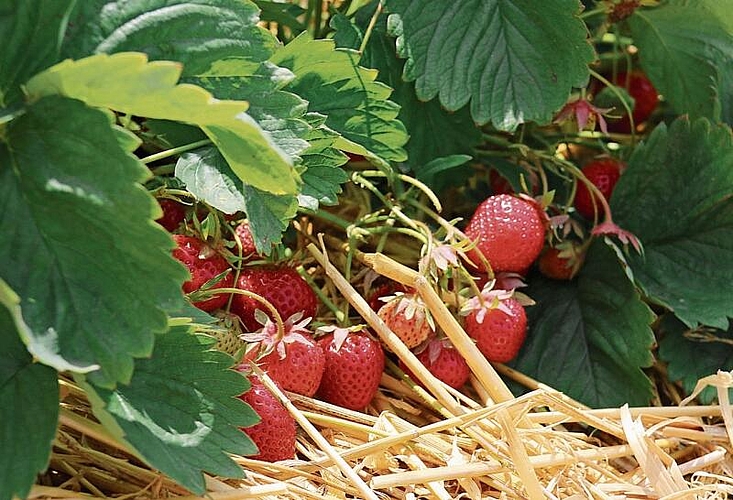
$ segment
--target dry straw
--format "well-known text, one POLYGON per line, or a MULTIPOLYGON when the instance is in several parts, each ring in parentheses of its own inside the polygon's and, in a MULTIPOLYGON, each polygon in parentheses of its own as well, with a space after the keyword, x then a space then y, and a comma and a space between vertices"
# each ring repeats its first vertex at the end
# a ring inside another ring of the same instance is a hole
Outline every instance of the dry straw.
POLYGON ((299 424, 298 459, 272 464, 242 457, 233 457, 248 473, 245 480, 206 477, 207 497, 196 497, 146 465, 95 422, 83 392, 71 381, 62 378, 62 410, 49 471, 41 477, 29 496, 34 499, 87 499, 105 496, 119 499, 164 498, 227 500, 257 498, 266 499, 463 499, 723 499, 733 495, 733 412, 727 395, 733 376, 724 371, 701 381, 700 389, 712 384, 718 391, 720 405, 663 407, 590 409, 551 388, 500 365, 492 366, 483 358, 432 288, 417 273, 378 253, 359 256, 377 272, 417 289, 441 328, 470 363, 473 380, 459 394, 435 379, 377 316, 362 297, 327 258, 326 252, 312 245, 307 247, 327 278, 326 287, 337 290, 424 385, 425 390, 395 369, 384 375, 379 392, 366 412, 354 412, 306 397, 282 393, 264 376, 265 383, 278 396, 299 424), (513 398, 499 374, 525 384, 531 392, 513 398))

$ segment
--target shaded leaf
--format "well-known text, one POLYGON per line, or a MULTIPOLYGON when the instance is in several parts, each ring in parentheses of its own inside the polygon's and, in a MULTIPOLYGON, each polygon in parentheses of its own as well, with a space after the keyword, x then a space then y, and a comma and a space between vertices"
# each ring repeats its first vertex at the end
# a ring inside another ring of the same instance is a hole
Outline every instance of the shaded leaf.
POLYGON ((672 105, 678 114, 689 114, 692 118, 703 117, 733 123, 733 85, 730 80, 733 56, 733 18, 730 14, 733 4, 730 0, 698 0, 692 6, 688 0, 671 0, 656 8, 636 10, 629 22, 634 42, 639 48, 639 55, 642 67, 656 87, 672 105))
POLYGON ((579 9, 578 0, 552 0, 539 3, 529 0, 468 0, 460 2, 431 2, 427 0, 387 0, 386 9, 400 17, 391 21, 399 53, 407 59, 403 79, 415 82, 417 98, 426 102, 437 96, 448 110, 458 110, 470 102, 471 115, 479 124, 490 123, 502 130, 512 130, 525 121, 549 122, 552 116, 566 101, 573 87, 584 87, 589 79, 588 64, 594 60, 594 52, 587 39, 588 34, 584 24, 577 16, 579 9))
POLYGON ((258 421, 258 417, 250 407, 236 397, 249 389, 249 383, 241 374, 230 369, 233 359, 226 354, 209 349, 213 342, 211 338, 189 333, 186 327, 174 327, 167 334, 158 336, 151 358, 137 360, 133 377, 128 385, 120 386, 114 391, 85 384, 96 416, 106 422, 113 421, 122 438, 152 466, 160 470, 196 494, 204 494, 205 486, 202 471, 227 477, 244 477, 244 472, 227 454, 247 455, 256 453, 256 447, 239 428, 251 426, 258 421))
POLYGON ((611 201, 614 218, 621 227, 637 236, 645 247, 644 256, 633 253, 627 257, 635 278, 649 299, 672 310, 687 325, 693 327, 699 323, 727 330, 729 317, 733 316, 733 187, 733 144, 729 127, 714 127, 705 118, 692 122, 682 117, 668 127, 661 125, 654 130, 645 143, 636 148, 628 163, 628 167, 616 186, 611 201))
POLYGON ((530 282, 529 293, 538 304, 527 308, 529 327, 528 337, 513 367, 539 380, 590 406, 599 408, 616 407, 627 403, 631 405, 648 405, 652 395, 652 384, 640 368, 651 365, 653 360, 650 351, 655 339, 649 326, 654 316, 625 274, 614 252, 601 241, 595 241, 589 250, 584 266, 575 280, 571 282, 551 280, 538 276, 530 282))
POLYGON ((35 362, 21 341, 22 313, 19 306, 20 298, 0 279, 0 419, 0 440, 3 452, 0 456, 0 500, 10 500, 14 498, 26 498, 36 479, 36 475, 44 470, 48 465, 53 441, 55 437, 59 411, 57 373, 54 369, 35 362))
POLYGON ((143 117, 177 121, 199 126, 220 150, 235 173, 249 184, 274 193, 283 194, 297 192, 299 180, 288 159, 245 111, 248 103, 235 101, 220 101, 212 98, 210 94, 201 88, 185 84, 177 85, 181 65, 169 62, 149 62, 142 53, 125 53, 110 56, 103 54, 76 61, 67 60, 48 69, 28 82, 27 90, 32 100, 47 95, 59 94, 82 100, 90 106, 110 108, 117 111, 143 117))
POLYGON ((73 0, 61 0, 50 2, 43 0, 26 0, 19 2, 4 2, 0 7, 0 38, 3 42, 3 49, 0 53, 0 106, 4 106, 21 98, 20 85, 35 74, 57 62, 59 58, 61 35, 74 2, 73 0))
POLYGON ((246 0, 86 0, 78 2, 71 19, 72 25, 63 46, 64 57, 79 59, 93 54, 127 52, 145 52, 151 60, 171 60, 183 63, 183 75, 194 75, 206 70, 213 62, 228 57, 236 57, 243 61, 258 63, 267 59, 276 46, 276 39, 266 30, 258 25, 259 15, 257 6, 246 0))
POLYGON ((97 382, 112 385, 117 381, 128 381, 132 373, 133 358, 150 355, 155 333, 167 330, 167 317, 163 310, 183 300, 181 286, 187 272, 167 253, 174 246, 169 236, 150 220, 159 216, 159 207, 140 183, 151 174, 133 156, 120 148, 108 114, 87 107, 78 101, 52 95, 39 100, 8 125, 6 137, 11 153, 0 147, 0 235, 0 275, 20 296, 24 319, 30 329, 26 343, 30 352, 42 362, 60 370, 87 371, 102 367, 93 377, 97 382))
POLYGON ((254 0, 254 3, 261 9, 260 16, 263 21, 274 22, 280 25, 289 27, 297 33, 305 30, 306 26, 297 18, 305 14, 306 10, 299 5, 287 2, 260 0, 254 0))

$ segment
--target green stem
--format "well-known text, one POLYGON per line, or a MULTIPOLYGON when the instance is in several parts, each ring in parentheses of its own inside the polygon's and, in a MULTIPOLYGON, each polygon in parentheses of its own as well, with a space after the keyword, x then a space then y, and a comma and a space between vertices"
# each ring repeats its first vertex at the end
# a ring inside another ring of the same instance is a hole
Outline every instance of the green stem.
POLYGON ((314 210, 316 211, 306 208, 300 207, 298 210, 300 213, 321 219, 331 223, 345 230, 349 228, 352 224, 352 223, 336 215, 326 211, 320 209, 314 210))
POLYGON ((606 7, 603 5, 601 6, 582 13, 578 16, 582 19, 585 20, 591 17, 601 14, 606 14, 606 7))
POLYGON ((363 54, 365 50, 372 33, 382 9, 382 1, 380 0, 374 13, 365 32, 361 43, 359 49, 359 53, 363 54))
POLYGON ((150 155, 140 160, 143 164, 148 164, 156 161, 174 156, 184 152, 196 149, 213 143, 210 139, 205 139, 173 148, 150 155))
POLYGON ((589 68, 590 74, 595 78, 608 87, 616 96, 620 101, 624 108, 628 116, 631 130, 631 145, 632 147, 636 144, 635 125, 631 109, 621 93, 617 90, 616 85, 613 84, 607 79, 592 69, 589 68))

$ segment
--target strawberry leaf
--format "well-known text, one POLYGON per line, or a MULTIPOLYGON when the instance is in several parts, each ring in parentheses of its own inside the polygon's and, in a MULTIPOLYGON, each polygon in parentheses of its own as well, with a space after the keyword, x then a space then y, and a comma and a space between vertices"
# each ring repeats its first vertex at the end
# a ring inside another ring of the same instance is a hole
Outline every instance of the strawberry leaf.
POLYGON ((255 66, 269 57, 276 45, 276 39, 266 30, 258 25, 259 13, 257 6, 246 0, 86 0, 77 3, 63 48, 63 57, 77 59, 98 53, 145 52, 151 60, 171 60, 183 63, 183 76, 200 74, 214 62, 229 57, 236 57, 242 62, 255 62, 255 66))
POLYGON ((234 360, 226 354, 209 349, 214 342, 210 337, 191 334, 186 327, 173 327, 168 333, 157 337, 153 354, 149 359, 136 360, 134 374, 129 384, 110 390, 84 383, 96 416, 134 449, 152 466, 160 470, 196 494, 204 494, 205 486, 202 471, 229 477, 244 477, 244 472, 227 454, 251 455, 257 452, 253 442, 238 428, 252 426, 259 419, 250 407, 236 398, 250 387, 245 377, 230 369, 234 360))
POLYGON ((24 339, 30 352, 41 362, 59 370, 88 371, 102 368, 93 375, 98 383, 113 385, 117 381, 128 381, 132 373, 134 357, 148 356, 153 349, 154 333, 167 331, 166 308, 174 308, 183 298, 180 286, 186 277, 185 270, 168 253, 173 246, 170 236, 151 222, 159 208, 140 183, 151 174, 128 151, 121 150, 108 113, 86 107, 82 102, 51 95, 27 107, 24 115, 7 124, 6 137, 9 151, 0 145, 0 235, 0 274, 20 297, 24 320, 30 330, 24 339))
POLYGON ((304 33, 276 52, 271 60, 275 65, 290 69, 295 75, 295 79, 285 88, 308 101, 308 111, 326 116, 325 125, 342 135, 337 144, 338 148, 358 154, 369 155, 389 161, 402 161, 407 158, 403 147, 408 138, 404 127, 397 117, 400 107, 390 100, 391 89, 376 80, 377 72, 358 66, 359 55, 356 51, 336 48, 333 40, 312 40, 304 33))
MULTIPOLYGON (((686 392, 691 393, 699 380, 707 376, 715 374, 718 370, 733 371, 733 331, 704 329, 694 332, 672 315, 664 315, 660 323, 661 339, 659 343, 659 356, 661 360, 667 363, 668 380, 681 382, 686 392)), ((713 400, 717 398, 716 388, 708 387, 700 394, 699 399, 703 404, 711 404, 713 400)))
POLYGON ((733 88, 730 83, 733 54, 733 18, 730 14, 731 4, 717 0, 698 0, 693 8, 687 0, 670 0, 653 9, 637 9, 629 21, 634 42, 639 48, 639 54, 642 67, 659 92, 663 94, 678 114, 688 114, 692 117, 705 117, 733 124, 733 88))
POLYGON ((627 403, 631 405, 647 405, 652 397, 651 383, 640 368, 651 365, 653 360, 650 351, 655 339, 649 326, 654 316, 627 277, 614 252, 598 239, 590 248, 584 265, 576 279, 570 282, 550 280, 537 275, 530 283, 529 292, 537 304, 527 308, 529 330, 526 342, 513 364, 516 369, 545 383, 592 407, 615 407, 627 403))
POLYGON ((221 101, 214 99, 206 90, 190 85, 177 85, 181 69, 180 64, 169 62, 148 62, 143 53, 123 53, 110 56, 103 54, 76 61, 64 61, 33 77, 25 87, 32 100, 48 95, 59 94, 84 101, 87 105, 108 108, 120 112, 150 118, 178 121, 199 126, 219 149, 236 175, 249 184, 264 190, 278 194, 293 194, 297 192, 299 180, 287 157, 246 113, 247 103, 238 101, 221 101))
POLYGON ((19 306, 20 298, 0 279, 0 419, 0 441, 3 445, 3 452, 0 456, 0 500, 10 500, 14 498, 26 498, 37 476, 48 464, 52 445, 56 432, 59 411, 57 373, 54 369, 34 361, 21 340, 22 332, 25 328, 19 306))
POLYGON ((3 6, 0 16, 0 38, 3 42, 3 49, 0 53, 0 107, 4 106, 20 99, 22 95, 20 87, 28 78, 58 61, 62 32, 74 0, 61 0, 50 2, 43 0, 29 0, 3 6))
POLYGON ((612 195, 611 204, 615 220, 621 227, 637 236, 644 246, 644 255, 630 254, 627 259, 637 282, 651 300, 670 309, 688 326, 693 327, 699 323, 727 330, 729 317, 733 316, 733 220, 733 143, 729 127, 713 126, 705 118, 692 122, 682 117, 669 126, 659 125, 644 143, 635 150, 612 195))
POLYGON ((567 100, 573 87, 584 87, 588 80, 588 64, 594 60, 594 50, 587 40, 588 33, 584 24, 576 15, 580 10, 577 0, 552 0, 539 3, 531 0, 466 0, 459 2, 431 2, 427 0, 387 0, 386 9, 400 17, 390 19, 392 33, 397 37, 397 47, 401 56, 407 58, 403 76, 406 81, 414 81, 417 98, 426 102, 438 96, 442 105, 450 111, 456 111, 470 102, 471 117, 479 124, 491 123, 500 130, 513 130, 520 124, 530 120, 548 124, 553 115, 567 100))

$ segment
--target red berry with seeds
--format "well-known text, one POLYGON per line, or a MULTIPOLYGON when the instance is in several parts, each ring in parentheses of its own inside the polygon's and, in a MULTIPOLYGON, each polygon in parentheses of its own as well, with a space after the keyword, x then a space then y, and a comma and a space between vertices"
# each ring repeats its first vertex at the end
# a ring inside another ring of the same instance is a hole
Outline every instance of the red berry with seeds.
MULTIPOLYGON (((416 355, 419 361, 437 378, 449 386, 457 389, 463 386, 470 376, 470 369, 466 361, 463 357, 453 346, 450 342, 445 339, 435 339, 429 343, 427 347, 416 355)), ((410 371, 402 361, 400 361, 400 366, 413 380, 417 381, 417 379, 410 371)))
MULTIPOLYGON (((231 268, 224 257, 217 253, 203 241, 195 237, 180 235, 172 235, 178 247, 172 251, 173 257, 180 261, 188 268, 191 278, 183 284, 183 292, 188 293, 197 291, 208 281, 231 268)), ((194 302, 193 305, 205 311, 211 311, 224 306, 230 295, 221 293, 214 296, 210 299, 194 302)), ((218 288, 233 287, 233 276, 231 272, 213 286, 212 291, 218 288)))
POLYGON ((248 378, 251 384, 250 389, 239 397, 250 406, 260 416, 260 422, 251 427, 242 428, 258 448, 259 453, 251 458, 270 462, 291 459, 295 457, 296 436, 297 430, 295 420, 287 410, 256 376, 250 375, 248 378))
POLYGON ((380 342, 372 338, 365 332, 350 332, 342 330, 330 333, 317 341, 326 354, 326 366, 321 384, 318 391, 318 396, 328 402, 351 410, 363 410, 373 398, 378 389, 385 363, 384 352, 380 342))
MULTIPOLYGON (((288 267, 244 267, 241 271, 236 286, 237 288, 251 292, 264 298, 274 306, 284 320, 299 312, 305 317, 314 317, 317 311, 318 303, 316 295, 295 269, 288 267)), ((259 309, 269 314, 264 305, 255 299, 242 295, 234 295, 232 306, 232 311, 240 317, 247 330, 251 332, 259 329, 262 325, 255 320, 255 311, 259 309)))
POLYGON ((484 270, 476 251, 480 251, 489 262, 494 272, 505 272, 524 273, 535 260, 541 252, 545 238, 545 217, 538 205, 533 201, 504 194, 489 197, 477 207, 465 231, 469 238, 477 242, 476 248, 469 253, 471 260, 484 270))
POLYGON ((413 294, 406 294, 398 296, 382 305, 378 311, 378 315, 385 323, 402 341, 409 348, 414 348, 426 340, 434 330, 430 323, 427 309, 421 299, 413 294))
POLYGON ((241 254, 243 259, 247 260, 258 255, 256 247, 249 223, 246 221, 239 224, 235 229, 235 233, 241 245, 241 254))
MULTIPOLYGON (((592 184, 596 186, 606 200, 609 200, 616 184, 620 177, 623 164, 615 159, 607 158, 593 161, 582 168, 581 170, 584 175, 592 184)), ((584 183, 579 181, 578 184, 574 204, 579 214, 590 220, 594 220, 594 200, 600 214, 602 210, 602 206, 584 183)))
POLYGON ((465 319, 465 329, 469 336, 475 340, 478 348, 489 361, 504 363, 513 359, 518 353, 526 337, 527 325, 527 318, 523 307, 515 298, 508 298, 501 301, 501 306, 493 309, 480 308, 471 310, 465 319))
POLYGON ((177 229, 185 219, 187 209, 186 205, 174 200, 166 198, 160 198, 158 202, 163 212, 162 218, 155 220, 168 231, 173 232, 177 229))

